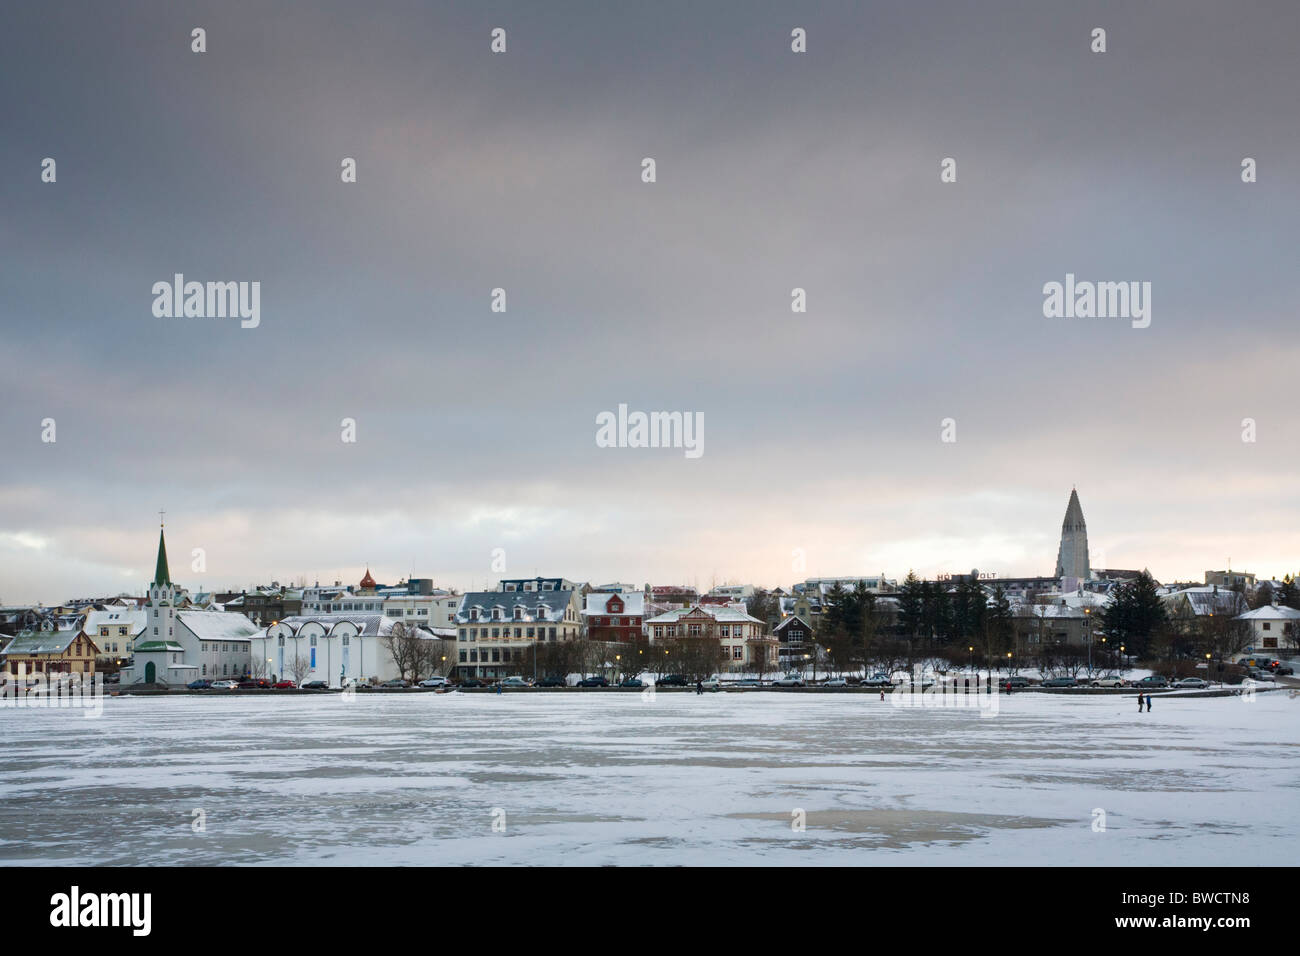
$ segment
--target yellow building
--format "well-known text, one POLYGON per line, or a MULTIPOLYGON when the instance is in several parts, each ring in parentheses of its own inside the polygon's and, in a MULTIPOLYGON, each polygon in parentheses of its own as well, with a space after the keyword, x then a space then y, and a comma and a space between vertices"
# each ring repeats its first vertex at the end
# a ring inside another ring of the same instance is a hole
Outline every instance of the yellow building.
POLYGON ((17 675, 21 669, 26 674, 65 674, 93 675, 98 647, 88 636, 78 631, 33 632, 19 635, 0 654, 3 671, 10 675, 17 675))

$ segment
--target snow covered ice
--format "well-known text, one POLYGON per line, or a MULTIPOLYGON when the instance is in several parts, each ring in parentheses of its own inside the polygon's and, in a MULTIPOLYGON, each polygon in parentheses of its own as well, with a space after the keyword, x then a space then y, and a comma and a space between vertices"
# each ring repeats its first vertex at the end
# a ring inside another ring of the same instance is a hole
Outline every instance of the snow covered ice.
POLYGON ((6 756, 0 774, 0 862, 7 864, 925 864, 1289 864, 1300 770, 1300 700, 1282 691, 1258 694, 1253 704, 1237 698, 1156 698, 1153 712, 1138 714, 1135 697, 1025 694, 1002 699, 997 717, 981 718, 976 711, 907 710, 862 694, 660 693, 647 702, 638 692, 479 694, 248 695, 111 698, 99 720, 75 710, 0 710, 6 756), (791 828, 795 810, 806 812, 806 830, 791 828))

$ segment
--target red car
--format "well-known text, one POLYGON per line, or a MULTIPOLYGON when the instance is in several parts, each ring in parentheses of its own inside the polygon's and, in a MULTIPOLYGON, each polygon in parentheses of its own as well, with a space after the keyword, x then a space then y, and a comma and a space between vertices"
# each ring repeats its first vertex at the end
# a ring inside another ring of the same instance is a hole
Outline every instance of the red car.
POLYGON ((274 689, 296 689, 296 685, 294 681, 290 680, 282 680, 272 685, 274 689))

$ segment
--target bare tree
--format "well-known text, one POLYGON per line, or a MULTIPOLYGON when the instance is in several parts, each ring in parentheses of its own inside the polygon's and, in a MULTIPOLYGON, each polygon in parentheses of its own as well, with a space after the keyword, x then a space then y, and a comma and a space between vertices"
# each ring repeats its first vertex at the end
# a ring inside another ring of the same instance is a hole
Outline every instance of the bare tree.
POLYGON ((301 684, 303 680, 311 672, 312 667, 310 658, 297 653, 289 663, 287 668, 293 680, 297 684, 301 684))
POLYGON ((380 637, 380 643, 388 652, 402 680, 418 680, 420 672, 430 665, 431 649, 429 645, 433 643, 426 638, 417 625, 397 621, 389 633, 380 637))

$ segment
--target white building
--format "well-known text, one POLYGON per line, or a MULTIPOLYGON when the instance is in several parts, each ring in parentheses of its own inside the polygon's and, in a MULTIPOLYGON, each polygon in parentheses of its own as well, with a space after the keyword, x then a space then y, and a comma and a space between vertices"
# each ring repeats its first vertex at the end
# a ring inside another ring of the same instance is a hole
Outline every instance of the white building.
POLYGON ((755 662, 752 651, 757 643, 767 647, 767 659, 775 666, 777 655, 777 639, 767 633, 766 623, 751 616, 746 612, 742 601, 726 605, 700 604, 686 608, 676 608, 644 621, 651 642, 679 638, 714 638, 720 642, 732 669, 741 669, 755 662))
POLYGON ((1237 620, 1247 622, 1251 628, 1251 647, 1255 650, 1279 651, 1286 649, 1295 649, 1300 638, 1300 610, 1284 606, 1273 606, 1269 605, 1238 615, 1237 620))
POLYGON ((528 650, 538 643, 574 640, 582 636, 583 622, 579 591, 550 587, 563 579, 536 579, 536 582, 509 582, 527 584, 537 583, 539 587, 520 586, 501 591, 471 592, 461 597, 457 615, 457 673, 461 676, 490 678, 505 676, 512 662, 523 660, 528 650))
POLYGON ((145 630, 147 623, 147 614, 145 610, 116 605, 102 610, 88 610, 81 632, 93 640, 99 649, 101 658, 124 660, 132 656, 135 641, 145 630))
POLYGON ((208 610, 178 610, 177 603, 184 600, 182 591, 170 579, 163 532, 160 528, 159 547, 154 581, 149 584, 146 601, 141 610, 145 617, 144 627, 133 641, 132 664, 121 670, 121 686, 138 683, 178 686, 200 678, 217 679, 247 674, 249 662, 249 639, 258 629, 242 614, 208 610))
MULTIPOLYGON (((381 682, 401 677, 386 640, 391 637, 399 621, 379 613, 345 614, 291 616, 270 626, 251 639, 251 653, 262 671, 279 679, 294 678, 295 660, 303 661, 305 673, 301 675, 301 681, 322 680, 332 687, 339 687, 350 680, 366 683, 381 682)), ((451 639, 451 633, 436 634, 423 629, 420 634, 427 640, 451 639)))

